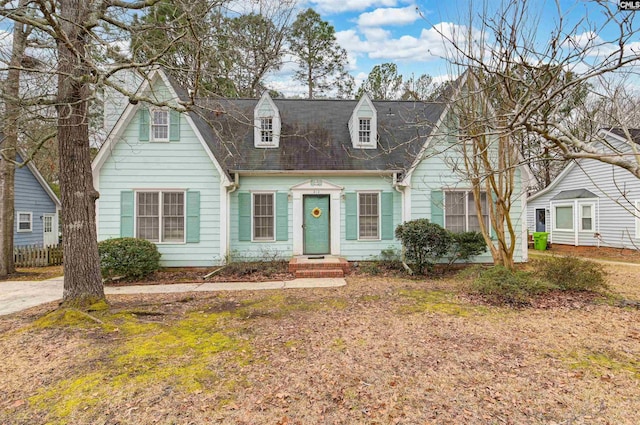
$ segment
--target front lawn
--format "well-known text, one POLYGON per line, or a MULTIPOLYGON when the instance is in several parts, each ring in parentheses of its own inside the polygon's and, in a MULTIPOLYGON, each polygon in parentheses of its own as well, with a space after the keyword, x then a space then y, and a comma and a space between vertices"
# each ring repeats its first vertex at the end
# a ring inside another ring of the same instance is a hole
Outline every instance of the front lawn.
MULTIPOLYGON (((383 277, 351 277, 346 287, 327 289, 110 297, 111 311, 88 314, 72 311, 44 314, 53 304, 0 319, 0 354, 3 372, 0 376, 0 423, 21 424, 47 423, 62 424, 193 424, 216 423, 241 424, 595 424, 636 424, 640 400, 640 310, 619 307, 614 299, 573 297, 537 302, 534 307, 519 309, 489 306, 462 294, 455 279, 423 281, 383 277)), ((609 283, 626 298, 640 300, 640 267, 610 268, 609 283)))

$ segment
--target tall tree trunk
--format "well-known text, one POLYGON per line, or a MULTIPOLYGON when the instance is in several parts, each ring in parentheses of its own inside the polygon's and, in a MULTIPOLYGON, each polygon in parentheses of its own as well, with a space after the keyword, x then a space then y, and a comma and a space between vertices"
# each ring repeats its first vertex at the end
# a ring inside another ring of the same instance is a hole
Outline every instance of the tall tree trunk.
POLYGON ((88 45, 89 32, 87 28, 89 19, 91 3, 84 0, 60 0, 60 25, 67 41, 59 37, 57 41, 58 55, 58 138, 60 169, 60 186, 61 190, 63 243, 65 270, 63 300, 63 304, 83 308, 105 299, 104 290, 100 273, 95 220, 95 204, 98 194, 93 186, 90 153, 87 110, 90 92, 88 82, 91 76, 84 60, 89 54, 88 45))
MULTIPOLYGON (((13 29, 13 35, 12 50, 9 67, 3 89, 3 96, 5 103, 4 132, 4 139, 0 141, 0 277, 4 277, 15 271, 13 255, 14 235, 14 191, 16 151, 18 136, 18 122, 20 111, 19 103, 20 69, 25 52, 28 30, 25 26, 16 22, 13 29)), ((23 8, 28 0, 20 0, 18 7, 23 8)))

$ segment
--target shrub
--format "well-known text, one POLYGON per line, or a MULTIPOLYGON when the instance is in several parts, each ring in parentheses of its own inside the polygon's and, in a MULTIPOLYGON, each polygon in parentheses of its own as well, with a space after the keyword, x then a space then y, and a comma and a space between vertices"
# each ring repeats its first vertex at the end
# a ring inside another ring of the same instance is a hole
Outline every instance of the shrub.
POLYGON ((158 251, 156 245, 144 239, 130 238, 115 238, 99 242, 98 247, 100 259, 100 265, 103 278, 108 279, 115 277, 121 276, 127 279, 140 279, 159 269, 159 260, 161 255, 158 251))
POLYGON ((482 234, 478 232, 470 231, 472 232, 453 233, 451 234, 452 238, 452 247, 449 253, 449 264, 452 264, 456 261, 469 261, 471 258, 486 252, 487 248, 486 242, 482 234))
POLYGON ((538 261, 536 264, 542 278, 557 286, 559 289, 567 291, 591 291, 595 292, 609 289, 606 280, 606 273, 601 265, 591 261, 569 256, 562 256, 538 261))
POLYGON ((550 291, 557 287, 543 279, 536 277, 529 273, 522 271, 512 271, 502 266, 493 266, 493 267, 480 271, 471 284, 471 292, 479 294, 496 303, 505 304, 525 305, 529 303, 532 296, 540 295, 550 291))
POLYGON ((408 260, 415 265, 418 273, 430 272, 435 264, 451 250, 452 238, 451 233, 435 223, 430 223, 428 219, 423 218, 410 221, 400 225, 396 228, 395 235, 402 243, 405 249, 405 255, 408 260))

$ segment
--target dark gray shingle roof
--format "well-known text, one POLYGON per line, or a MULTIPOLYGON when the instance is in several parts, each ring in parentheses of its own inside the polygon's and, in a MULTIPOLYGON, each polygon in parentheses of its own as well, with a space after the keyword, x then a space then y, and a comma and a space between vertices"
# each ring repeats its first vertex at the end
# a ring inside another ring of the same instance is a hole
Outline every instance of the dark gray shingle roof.
POLYGON ((444 110, 444 104, 407 101, 373 101, 377 110, 378 130, 378 140, 377 149, 356 149, 352 145, 347 123, 358 101, 325 100, 273 99, 279 110, 282 124, 279 148, 254 148, 253 112, 258 100, 254 99, 230 99, 221 101, 208 101, 191 115, 196 125, 214 154, 225 170, 252 171, 335 170, 408 170, 444 110))
POLYGON ((595 194, 586 189, 574 189, 570 190, 561 191, 550 200, 563 200, 571 199, 594 198, 598 198, 595 194))
MULTIPOLYGON (((279 148, 254 148, 253 113, 259 99, 200 99, 196 101, 197 107, 190 112, 190 116, 212 152, 225 171, 296 171, 300 170, 367 171, 408 171, 445 109, 448 100, 459 83, 460 79, 449 84, 436 101, 431 102, 409 101, 373 101, 377 113, 378 149, 356 149, 352 145, 348 127, 348 123, 358 100, 292 99, 272 99, 279 111, 282 124, 279 148)), ((167 77, 181 100, 187 102, 189 97, 186 91, 169 76, 167 77)))

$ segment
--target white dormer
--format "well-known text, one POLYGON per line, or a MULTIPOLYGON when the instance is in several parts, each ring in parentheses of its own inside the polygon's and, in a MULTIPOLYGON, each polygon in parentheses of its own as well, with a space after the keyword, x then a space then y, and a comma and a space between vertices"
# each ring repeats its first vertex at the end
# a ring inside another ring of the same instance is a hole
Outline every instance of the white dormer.
POLYGON ((353 147, 363 149, 376 149, 377 145, 377 112, 369 96, 365 93, 361 98, 354 110, 348 123, 353 147))
POLYGON ((254 147, 259 148, 278 148, 281 130, 281 121, 278 109, 266 90, 254 109, 254 147))

